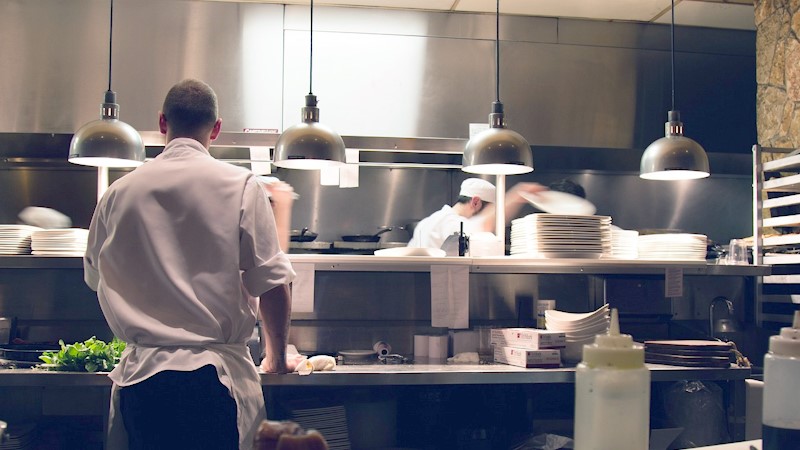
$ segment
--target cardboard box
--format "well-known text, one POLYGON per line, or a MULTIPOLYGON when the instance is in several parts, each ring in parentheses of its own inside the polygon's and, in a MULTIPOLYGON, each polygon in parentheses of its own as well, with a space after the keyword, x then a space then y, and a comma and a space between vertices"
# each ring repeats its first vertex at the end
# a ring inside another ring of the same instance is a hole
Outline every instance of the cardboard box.
POLYGON ((541 330, 530 328, 500 328, 496 329, 492 329, 491 338, 491 342, 497 347, 511 347, 535 350, 544 349, 554 349, 566 347, 566 337, 564 332, 541 330))
POLYGON ((509 347, 496 346, 494 352, 494 358, 495 362, 502 363, 525 368, 556 368, 561 367, 560 351, 557 349, 550 349, 534 350, 509 347))

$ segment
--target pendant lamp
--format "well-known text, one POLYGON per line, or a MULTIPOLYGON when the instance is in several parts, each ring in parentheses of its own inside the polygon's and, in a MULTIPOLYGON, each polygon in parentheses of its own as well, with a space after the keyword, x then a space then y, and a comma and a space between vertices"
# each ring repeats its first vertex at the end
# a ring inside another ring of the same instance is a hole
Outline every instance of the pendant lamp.
POLYGON ((495 46, 496 68, 495 75, 496 87, 496 99, 493 103, 492 112, 489 116, 489 128, 473 136, 466 144, 463 157, 462 170, 466 172, 478 174, 510 175, 527 173, 533 171, 533 160, 530 146, 523 136, 507 128, 505 124, 503 105, 500 99, 500 55, 499 22, 499 0, 496 1, 496 39, 495 46))
POLYGON ((658 139, 648 146, 643 154, 640 165, 640 178, 654 180, 673 180, 696 179, 708 177, 710 173, 708 158, 702 146, 683 134, 683 124, 680 120, 680 113, 675 108, 675 63, 674 48, 675 44, 674 33, 674 0, 672 0, 671 17, 671 72, 672 84, 671 88, 672 100, 672 108, 668 113, 668 120, 665 124, 665 137, 658 139))
POLYGON ((345 163, 345 146, 341 137, 330 128, 319 123, 319 109, 317 105, 317 98, 313 93, 312 85, 313 49, 313 0, 311 0, 309 85, 309 94, 305 96, 305 105, 302 109, 302 122, 286 129, 277 140, 275 151, 274 164, 278 167, 296 169, 314 170, 329 167, 339 167, 345 163))
POLYGON ((116 102, 116 93, 111 90, 111 55, 113 31, 113 0, 111 0, 109 38, 108 89, 105 93, 104 101, 101 107, 101 118, 88 123, 81 127, 73 136, 71 141, 68 161, 75 164, 100 167, 134 167, 142 164, 145 159, 145 148, 141 137, 135 129, 126 123, 119 120, 119 106, 116 102))

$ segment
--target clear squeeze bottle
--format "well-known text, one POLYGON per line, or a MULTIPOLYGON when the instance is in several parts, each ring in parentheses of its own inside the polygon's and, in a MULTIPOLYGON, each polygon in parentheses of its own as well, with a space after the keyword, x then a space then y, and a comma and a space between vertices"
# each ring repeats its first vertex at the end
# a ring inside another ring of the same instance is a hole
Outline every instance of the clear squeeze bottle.
POLYGON ((583 360, 576 368, 575 435, 575 450, 647 450, 649 446, 650 388, 650 373, 644 363, 644 349, 642 345, 634 342, 630 335, 620 334, 617 309, 612 309, 609 333, 596 336, 594 344, 585 345, 583 349, 583 360))
POLYGON ((782 328, 780 334, 769 338, 769 350, 764 359, 764 382, 762 428, 763 450, 783 450, 800 448, 800 311, 794 311, 793 326, 782 328))

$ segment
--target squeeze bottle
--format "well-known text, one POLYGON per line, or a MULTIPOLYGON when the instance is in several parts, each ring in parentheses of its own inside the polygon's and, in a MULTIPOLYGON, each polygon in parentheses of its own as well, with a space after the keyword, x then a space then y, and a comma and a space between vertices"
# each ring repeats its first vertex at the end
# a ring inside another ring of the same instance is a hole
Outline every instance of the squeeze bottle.
POLYGON ((619 334, 618 309, 612 309, 610 327, 607 334, 597 335, 594 343, 585 345, 583 349, 583 358, 576 368, 575 433, 575 450, 647 450, 649 446, 650 386, 650 373, 644 363, 644 346, 633 342, 631 335, 619 334))
POLYGON ((763 450, 784 450, 800 447, 800 311, 794 311, 793 326, 782 328, 780 334, 771 337, 769 341, 769 351, 764 358, 764 379, 762 429, 763 450))

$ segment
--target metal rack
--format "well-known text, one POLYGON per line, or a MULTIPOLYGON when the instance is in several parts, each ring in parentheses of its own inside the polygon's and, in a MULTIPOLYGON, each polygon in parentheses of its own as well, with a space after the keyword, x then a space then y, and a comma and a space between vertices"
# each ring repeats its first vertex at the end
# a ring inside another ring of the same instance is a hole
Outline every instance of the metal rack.
POLYGON ((800 302, 800 154, 794 154, 795 149, 771 148, 753 145, 753 227, 754 231, 753 252, 755 265, 767 264, 772 266, 772 275, 760 277, 756 290, 756 319, 758 325, 767 328, 776 328, 791 322, 792 310, 797 309, 800 302), (764 230, 773 227, 797 228, 790 233, 766 236, 764 230), (765 154, 776 154, 780 157, 767 162, 762 161, 765 154), (768 198, 768 193, 779 193, 783 195, 768 198), (778 212, 776 208, 789 208, 778 212), (769 213, 765 219, 765 209, 769 213), (768 173, 772 177, 767 179, 768 173), (791 207, 796 207, 794 212, 791 207))

